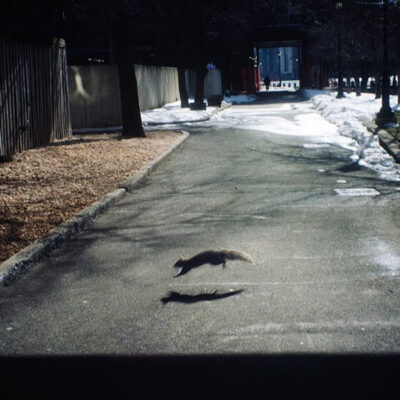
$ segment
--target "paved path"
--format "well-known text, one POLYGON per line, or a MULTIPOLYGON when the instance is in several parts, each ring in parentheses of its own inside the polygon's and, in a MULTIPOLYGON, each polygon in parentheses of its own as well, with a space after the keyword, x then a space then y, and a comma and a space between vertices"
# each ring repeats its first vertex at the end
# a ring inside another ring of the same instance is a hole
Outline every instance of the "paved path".
MULTIPOLYGON (((142 186, 126 196, 96 221, 92 228, 53 252, 12 286, 0 288, 0 354, 146 354, 334 352, 400 352, 400 223, 400 185, 377 179, 374 172, 351 165, 348 151, 333 145, 319 147, 301 137, 284 136, 262 131, 235 128, 226 120, 225 128, 212 129, 212 123, 191 128, 191 136, 180 149, 150 175, 142 186), (255 259, 255 265, 232 261, 226 268, 205 266, 175 279, 173 265, 180 255, 188 256, 207 248, 230 248, 245 251, 255 259), (343 196, 334 189, 366 188, 362 196, 343 196), (176 292, 175 297, 168 298, 168 291, 176 292), (216 291, 215 299, 209 296, 216 291)), ((274 99, 291 106, 280 113, 271 99, 249 106, 233 106, 230 111, 239 113, 249 107, 264 123, 267 112, 292 121, 297 116, 311 111, 304 108, 299 99, 292 96, 274 99)))

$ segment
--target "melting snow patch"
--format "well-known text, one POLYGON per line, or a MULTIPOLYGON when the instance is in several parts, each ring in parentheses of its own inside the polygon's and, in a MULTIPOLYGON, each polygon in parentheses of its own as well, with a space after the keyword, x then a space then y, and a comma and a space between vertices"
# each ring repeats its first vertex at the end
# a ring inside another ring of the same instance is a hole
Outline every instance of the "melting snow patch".
POLYGON ((347 189, 334 189, 337 194, 343 196, 376 196, 381 194, 376 190, 372 188, 349 188, 347 189))
POLYGON ((304 149, 305 148, 309 148, 311 149, 316 148, 326 148, 331 146, 328 144, 316 143, 314 144, 303 144, 304 149))
POLYGON ((381 276, 398 277, 400 274, 400 258, 399 249, 394 247, 392 244, 385 240, 375 237, 370 238, 362 239, 361 244, 364 249, 364 253, 370 257, 378 267, 375 271, 370 274, 374 277, 377 276, 381 276))
MULTIPOLYGON (((365 94, 361 97, 351 94, 338 101, 335 97, 335 92, 305 90, 303 95, 309 99, 314 108, 321 113, 326 120, 336 126, 338 135, 349 141, 348 143, 343 142, 341 147, 346 147, 353 152, 351 159, 354 161, 358 161, 360 165, 371 169, 378 173, 382 179, 393 181, 400 181, 400 166, 394 162, 393 158, 381 147, 377 136, 371 134, 360 120, 373 121, 374 117, 381 107, 381 100, 375 99, 373 94, 365 94)), ((391 103, 397 102, 396 96, 391 96, 391 103)))
POLYGON ((385 268, 385 274, 392 276, 396 276, 399 274, 400 266, 400 257, 390 245, 384 241, 378 240, 376 244, 375 243, 376 249, 376 253, 374 257, 375 262, 376 262, 381 266, 385 268))

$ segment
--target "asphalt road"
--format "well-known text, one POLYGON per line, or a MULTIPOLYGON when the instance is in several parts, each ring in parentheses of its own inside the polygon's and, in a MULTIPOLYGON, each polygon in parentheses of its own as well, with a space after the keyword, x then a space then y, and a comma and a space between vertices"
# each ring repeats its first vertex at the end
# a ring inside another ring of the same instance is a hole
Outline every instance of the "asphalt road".
MULTIPOLYGON (((311 354, 398 353, 400 349, 400 184, 380 180, 375 173, 352 164, 347 150, 334 145, 315 147, 305 138, 226 126, 221 128, 209 123, 188 128, 192 134, 182 147, 152 172, 142 186, 127 195, 96 221, 92 227, 57 249, 11 286, 0 288, 0 355, 106 354, 121 355, 246 354, 311 354), (202 250, 224 248, 244 251, 254 258, 254 265, 238 261, 228 262, 227 269, 206 265, 175 279, 173 265, 180 256, 188 257, 202 250), (372 188, 361 196, 342 196, 334 189, 372 188)), ((274 99, 262 99, 250 107, 262 116, 277 105, 272 103, 302 104, 292 95, 274 99)), ((294 108, 278 114, 289 121, 306 110, 294 108)), ((249 105, 230 108, 240 112, 249 105)))

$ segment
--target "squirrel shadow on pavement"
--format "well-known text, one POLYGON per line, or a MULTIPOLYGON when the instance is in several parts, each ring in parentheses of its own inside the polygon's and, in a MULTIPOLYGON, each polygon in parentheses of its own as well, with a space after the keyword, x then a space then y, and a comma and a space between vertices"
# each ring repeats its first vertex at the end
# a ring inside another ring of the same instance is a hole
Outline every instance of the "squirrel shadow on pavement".
POLYGON ((164 305, 170 302, 185 303, 189 304, 191 303, 195 303, 203 301, 213 301, 233 296, 242 293, 244 289, 239 290, 226 292, 224 293, 217 293, 217 291, 210 293, 202 293, 194 295, 188 294, 182 294, 178 292, 172 291, 169 292, 168 296, 162 298, 161 301, 164 305))

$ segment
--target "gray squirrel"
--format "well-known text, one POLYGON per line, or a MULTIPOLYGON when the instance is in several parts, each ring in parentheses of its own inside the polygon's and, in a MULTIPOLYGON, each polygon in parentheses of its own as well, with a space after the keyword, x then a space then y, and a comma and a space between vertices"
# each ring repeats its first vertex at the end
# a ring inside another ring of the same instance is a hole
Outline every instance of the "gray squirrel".
POLYGON ((218 265, 222 264, 223 268, 225 268, 227 260, 241 260, 246 262, 253 263, 253 261, 251 257, 245 253, 239 251, 229 250, 208 250, 203 252, 199 253, 188 259, 180 258, 178 260, 174 265, 175 268, 181 268, 176 277, 183 275, 187 273, 192 269, 200 266, 205 264, 218 265))

